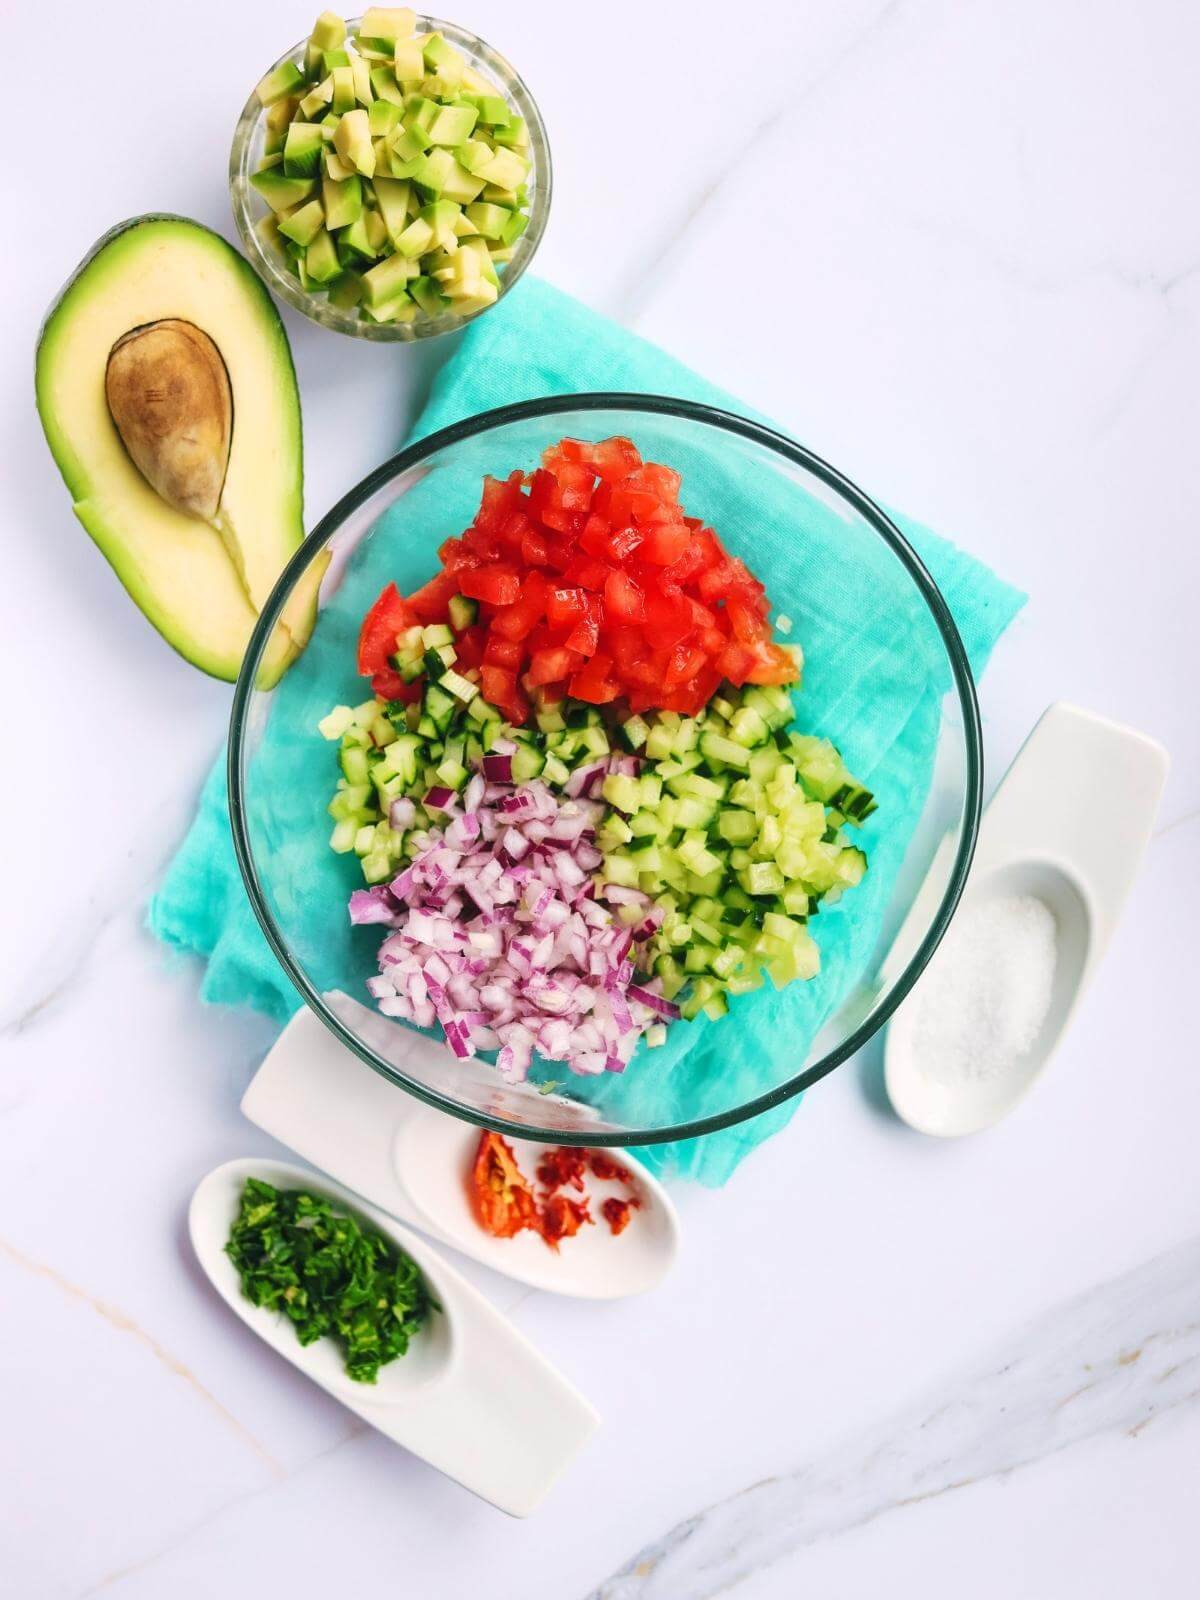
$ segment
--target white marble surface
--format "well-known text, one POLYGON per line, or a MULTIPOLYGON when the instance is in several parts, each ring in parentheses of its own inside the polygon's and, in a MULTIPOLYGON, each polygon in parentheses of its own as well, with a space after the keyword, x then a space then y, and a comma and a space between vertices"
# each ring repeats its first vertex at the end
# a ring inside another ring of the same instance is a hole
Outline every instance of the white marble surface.
MULTIPOLYGON (((116 218, 167 207, 228 228, 223 151, 248 81, 310 22, 295 5, 62 0, 52 33, 93 87, 80 110, 10 52, 9 273, 3 304, 4 679, 8 717, 0 1022, 0 1593, 15 1600, 206 1600, 214 1594, 489 1596, 504 1600, 689 1600, 919 1592, 931 1599, 1191 1594, 1200 1580, 1194 1470, 1200 1442, 1200 1072, 1188 1008, 1200 935, 1196 424, 1200 400, 1200 103, 1194 89, 1200 15, 1188 0, 907 0, 584 7, 479 0, 461 16, 521 64, 553 130, 558 198, 539 269, 767 410, 877 494, 955 535, 1033 595, 982 686, 993 778, 1048 700, 1063 696, 1147 728, 1171 747, 1175 769, 1145 871, 1099 981, 1052 1075, 1008 1123, 978 1140, 938 1146, 904 1130, 879 1106, 876 1053, 834 1075, 722 1193, 680 1192, 687 1247, 673 1280, 649 1300, 596 1308, 485 1284, 601 1409, 605 1428, 537 1517, 512 1523, 374 1436, 250 1338, 199 1281, 181 1233, 184 1199, 216 1161, 269 1147, 237 1114, 238 1095, 270 1037, 261 1020, 201 1010, 194 967, 172 966, 141 930, 142 910, 222 734, 230 694, 176 660, 141 622, 70 514, 31 408, 31 347, 39 315, 78 257, 116 218)), ((288 317, 305 398, 310 518, 396 445, 441 353, 363 349, 288 317)))

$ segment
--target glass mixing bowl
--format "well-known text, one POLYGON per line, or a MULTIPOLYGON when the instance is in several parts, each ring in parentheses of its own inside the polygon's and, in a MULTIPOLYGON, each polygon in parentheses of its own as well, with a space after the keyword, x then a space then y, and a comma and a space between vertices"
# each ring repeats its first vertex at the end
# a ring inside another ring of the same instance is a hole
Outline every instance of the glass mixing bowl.
MULTIPOLYGON (((242 245, 253 267, 274 294, 321 326, 356 337, 383 342, 409 342, 456 331, 492 306, 465 316, 449 312, 435 318, 421 317, 409 323, 378 323, 330 303, 325 293, 310 293, 261 234, 257 224, 271 213, 249 182, 263 158, 266 110, 252 92, 236 126, 230 155, 229 180, 233 213, 242 245)), ((419 15, 416 22, 419 33, 439 32, 457 48, 475 70, 494 84, 526 121, 529 134, 529 223, 500 274, 499 300, 516 284, 534 255, 547 225, 552 191, 552 163, 546 130, 532 93, 508 61, 488 43, 467 30, 440 19, 419 15)), ((267 70, 272 72, 288 61, 303 68, 307 40, 301 40, 267 70)), ((357 29, 361 16, 346 19, 351 30, 357 29)))
POLYGON ((977 700, 963 645, 939 590, 913 549, 883 511, 838 472, 799 445, 755 422, 688 401, 622 394, 596 394, 516 403, 456 424, 407 447, 359 484, 328 513, 285 569, 256 627, 235 692, 229 752, 230 807, 236 851, 255 913, 271 946, 299 993, 341 1041, 384 1077, 432 1106, 515 1137, 591 1145, 637 1145, 704 1134, 766 1111, 815 1083, 858 1050, 892 1014, 928 962, 954 913, 974 850, 981 801, 981 746, 977 700), (735 1072, 720 1069, 741 1019, 768 1021, 779 998, 770 989, 738 997, 722 1021, 677 1022, 670 1029, 699 1029, 695 1050, 663 1071, 643 1045, 625 1073, 575 1078, 563 1064, 537 1064, 528 1083, 510 1084, 485 1060, 459 1062, 446 1050, 412 1050, 413 1031, 373 1010, 364 982, 374 971, 380 929, 348 926, 347 896, 361 881, 356 858, 331 852, 326 808, 337 776, 336 748, 316 731, 331 706, 366 699, 368 686, 355 672, 355 644, 363 612, 389 579, 408 593, 436 570, 438 545, 473 519, 483 477, 533 468, 544 448, 565 436, 599 438, 629 435, 647 457, 683 471, 682 500, 766 581, 774 608, 793 619, 792 641, 826 640, 823 651, 809 650, 797 711, 800 728, 831 737, 880 802, 860 838, 876 871, 815 921, 823 971, 804 988, 809 1029, 756 1030, 774 1042, 735 1072), (279 615, 314 560, 328 560, 312 642, 276 687, 256 687, 257 665, 279 615))

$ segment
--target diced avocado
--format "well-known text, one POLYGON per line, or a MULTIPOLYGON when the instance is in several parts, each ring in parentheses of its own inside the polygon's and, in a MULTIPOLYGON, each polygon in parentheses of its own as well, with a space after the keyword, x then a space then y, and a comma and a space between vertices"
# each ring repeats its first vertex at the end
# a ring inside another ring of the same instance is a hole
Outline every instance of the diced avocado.
POLYGON ((527 149, 529 142, 528 129, 524 119, 515 115, 508 124, 495 128, 493 136, 497 145, 505 146, 519 151, 527 149))
POLYGON ((334 112, 341 115, 352 111, 356 104, 356 95, 354 75, 351 66, 335 67, 330 75, 331 89, 331 105, 334 112))
POLYGON ((298 115, 302 120, 310 121, 319 116, 332 104, 333 90, 332 76, 327 76, 320 81, 299 103, 296 109, 298 115))
POLYGON ((374 192, 388 236, 394 247, 407 225, 410 183, 376 176, 373 184, 374 192))
POLYGON ((323 157, 325 173, 330 180, 336 182, 343 182, 352 176, 356 176, 355 169, 342 161, 335 150, 327 146, 323 157))
POLYGON ((343 261, 357 257, 367 261, 376 260, 378 253, 372 244, 367 225, 367 219, 370 213, 364 209, 355 221, 341 229, 338 234, 338 242, 343 261))
POLYGON ((356 108, 343 115, 337 127, 334 143, 336 151, 345 163, 356 169, 363 176, 372 178, 375 168, 375 156, 370 137, 368 113, 364 109, 356 108))
POLYGON ((374 96, 370 80, 370 70, 369 65, 363 57, 356 55, 351 59, 351 68, 353 79, 355 95, 358 103, 364 106, 369 106, 373 102, 374 96))
POLYGON ((305 267, 311 279, 318 284, 327 284, 340 275, 342 269, 332 235, 322 226, 309 242, 305 256, 305 267))
POLYGON ((501 97, 488 94, 481 94, 473 97, 478 109, 480 122, 495 127, 507 124, 514 114, 506 101, 501 97))
MULTIPOLYGON (((303 539, 299 402, 287 339, 271 299, 248 263, 220 237, 186 218, 148 217, 124 224, 101 240, 62 292, 43 325, 36 356, 36 400, 48 443, 72 498, 76 514, 148 620, 181 655, 208 673, 231 681, 236 675, 259 610, 283 566, 303 539), (153 488, 128 451, 105 404, 107 365, 114 348, 173 326, 181 330, 174 342, 199 329, 223 362, 235 424, 230 433, 219 506, 226 537, 207 521, 178 509, 153 488)), ((263 662, 264 676, 284 669, 300 634, 306 639, 315 609, 315 587, 298 600, 263 662)))
POLYGON ((411 8, 382 8, 370 7, 364 12, 359 25, 360 34, 393 42, 409 37, 413 32, 416 24, 416 14, 411 8))
POLYGON ((297 110, 297 102, 293 96, 285 96, 267 109, 264 118, 264 126, 266 130, 264 145, 264 154, 269 156, 277 151, 282 151, 288 127, 297 110))
POLYGON ((453 248, 457 235, 455 229, 456 220, 462 215, 461 208, 454 202, 443 199, 425 205, 418 214, 418 219, 425 222, 431 230, 431 245, 425 248, 453 248))
POLYGON ((298 245, 307 246, 324 224, 324 211, 319 200, 313 199, 280 221, 279 230, 282 235, 292 240, 298 245))
POLYGON ((503 237, 504 228, 513 213, 501 207, 482 201, 477 201, 466 207, 465 215, 477 233, 486 239, 499 239, 503 237))
POLYGON ((328 285, 328 296, 330 303, 344 310, 351 310, 361 302, 363 292, 361 275, 351 270, 343 269, 337 278, 328 285))
POLYGON ((418 216, 394 238, 394 247, 399 254, 407 258, 416 258, 422 256, 433 246, 433 229, 428 222, 418 216))
POLYGON ((463 59, 458 51, 440 33, 432 32, 422 37, 420 41, 426 66, 433 72, 438 72, 446 67, 463 66, 463 59))
POLYGON ((313 177, 319 172, 323 147, 323 138, 319 125, 294 120, 288 129, 283 150, 283 170, 287 177, 313 177))
POLYGON ((406 97, 403 110, 405 128, 427 133, 439 109, 437 103, 417 93, 406 97))
POLYGON ((401 291, 405 290, 409 278, 418 275, 414 265, 398 253, 386 259, 365 273, 363 278, 364 300, 368 306, 379 306, 401 291))
POLYGON ((387 140, 390 149, 394 156, 404 161, 420 160, 428 147, 428 137, 421 131, 402 126, 393 130, 387 140))
POLYGON ((405 292, 400 292, 388 300, 377 305, 365 304, 364 309, 368 317, 377 322, 403 322, 412 321, 418 313, 418 307, 405 292))
POLYGON ((528 164, 521 156, 510 150, 497 148, 483 175, 488 183, 514 191, 524 179, 528 170, 528 164))
POLYGON ((373 138, 391 133, 401 121, 401 107, 394 102, 386 99, 374 100, 369 109, 369 130, 373 138))
POLYGON ((355 174, 338 183, 326 177, 322 184, 322 202, 325 214, 325 226, 331 230, 342 228, 353 222, 361 215, 363 207, 363 180, 355 174))
POLYGON ((474 255, 477 262, 480 278, 498 288, 499 279, 484 240, 476 236, 460 241, 460 253, 474 255))
POLYGON ((439 109, 428 129, 431 144, 451 147, 458 146, 470 137, 477 119, 477 111, 471 106, 444 106, 439 109))
POLYGON ((342 18, 326 10, 318 18, 310 36, 306 50, 306 65, 310 74, 315 74, 322 64, 325 52, 335 50, 342 46, 346 38, 346 25, 342 18))
POLYGON ((486 280, 481 280, 475 292, 461 295, 455 298, 453 303, 454 309, 460 316, 469 316, 486 309, 496 303, 499 294, 498 287, 486 280))
POLYGON ((331 73, 335 70, 349 67, 351 63, 351 57, 348 51, 344 49, 338 48, 323 52, 322 65, 325 73, 331 73))
POLYGON ((425 75, 425 64, 419 41, 413 39, 397 42, 394 53, 393 62, 394 76, 399 83, 409 85, 421 81, 425 75))
POLYGON ((382 215, 377 210, 368 210, 365 214, 365 218, 367 237, 373 252, 377 257, 384 254, 389 244, 388 232, 382 215))
POLYGON ((291 94, 305 80, 300 68, 290 61, 285 61, 263 78, 257 87, 256 94, 261 104, 265 107, 271 106, 284 97, 291 94))
POLYGON ((440 192, 441 197, 463 205, 469 203, 478 197, 484 185, 483 179, 470 173, 455 161, 451 169, 444 179, 440 192))
POLYGON ((275 213, 284 213, 307 199, 315 190, 316 185, 313 179, 287 177, 277 170, 273 169, 251 175, 250 183, 275 213))
POLYGON ((437 284, 430 277, 420 276, 410 282, 409 293, 422 312, 431 317, 440 316, 449 310, 449 302, 441 293, 437 284))
POLYGON ((483 140, 475 139, 468 139, 455 150, 456 158, 463 167, 474 175, 483 176, 494 155, 493 148, 483 140))
POLYGON ((381 65, 372 68, 370 76, 373 91, 377 99, 385 100, 402 107, 404 96, 397 82, 395 71, 390 65, 381 65))
POLYGON ((503 227, 501 237, 504 245, 512 245, 525 231, 528 226, 528 216, 521 212, 511 212, 503 227))

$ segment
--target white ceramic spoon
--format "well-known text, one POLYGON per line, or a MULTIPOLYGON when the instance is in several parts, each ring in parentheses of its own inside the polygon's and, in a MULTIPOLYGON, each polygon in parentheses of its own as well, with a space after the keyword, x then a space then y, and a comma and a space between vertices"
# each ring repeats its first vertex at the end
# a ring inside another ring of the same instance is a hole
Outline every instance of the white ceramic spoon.
MULTIPOLYGON (((1069 705, 1057 702, 1044 713, 1004 778, 984 816, 974 863, 957 917, 993 896, 1032 895, 1042 900, 1056 919, 1057 955, 1050 1006, 1038 1036, 1028 1050, 998 1075, 946 1083, 926 1071, 913 1045, 922 998, 920 980, 888 1026, 885 1047, 885 1082, 894 1109, 912 1127, 935 1136, 955 1136, 983 1130, 1011 1111, 1047 1067, 1108 944, 1150 838, 1168 767, 1166 750, 1145 735, 1069 705)), ((884 966, 884 977, 905 964, 928 922, 928 903, 943 891, 952 850, 940 851, 884 966)))
MULTIPOLYGON (((425 1106, 386 1081, 345 1047, 307 1006, 291 1019, 245 1092, 241 1108, 249 1120, 389 1214, 444 1241, 495 1270, 543 1290, 584 1298, 609 1299, 640 1293, 657 1286, 672 1265, 678 1246, 679 1226, 675 1208, 659 1182, 623 1150, 612 1154, 632 1174, 640 1205, 623 1233, 615 1237, 598 1212, 604 1197, 628 1193, 625 1187, 588 1178, 595 1222, 554 1250, 529 1230, 509 1239, 497 1239, 480 1228, 470 1209, 466 1180, 480 1135, 479 1128, 425 1106)), ((451 1075, 456 1066, 441 1044, 405 1029, 404 1049, 451 1075)), ((531 1180, 545 1145, 512 1140, 522 1170, 531 1180)))
POLYGON ((267 1343, 372 1426, 503 1511, 518 1517, 531 1513, 600 1422, 597 1413, 537 1350, 424 1240, 308 1169, 262 1157, 231 1161, 209 1173, 196 1188, 189 1209, 189 1231, 200 1264, 225 1302, 267 1343), (238 1273, 224 1249, 247 1176, 259 1177, 279 1188, 302 1188, 328 1197, 379 1230, 413 1258, 442 1309, 414 1339, 406 1355, 382 1368, 377 1385, 360 1384, 346 1375, 337 1346, 328 1338, 302 1347, 286 1318, 251 1303, 242 1293, 238 1273))

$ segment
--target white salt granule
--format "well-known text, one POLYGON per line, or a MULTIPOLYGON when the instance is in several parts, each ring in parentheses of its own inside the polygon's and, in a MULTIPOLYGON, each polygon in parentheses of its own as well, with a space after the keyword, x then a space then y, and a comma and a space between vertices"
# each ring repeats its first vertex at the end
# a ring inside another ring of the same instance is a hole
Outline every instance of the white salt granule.
POLYGON ((913 999, 918 1009, 913 1038, 914 1058, 919 1070, 940 1083, 988 1079, 1000 1075, 1030 1049, 1040 1033, 1050 1006, 1057 953, 1057 927, 1054 915, 1042 899, 1025 893, 984 899, 957 916, 918 987, 913 999))

